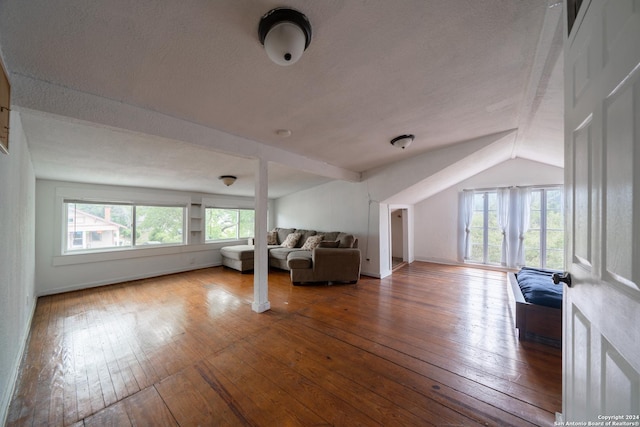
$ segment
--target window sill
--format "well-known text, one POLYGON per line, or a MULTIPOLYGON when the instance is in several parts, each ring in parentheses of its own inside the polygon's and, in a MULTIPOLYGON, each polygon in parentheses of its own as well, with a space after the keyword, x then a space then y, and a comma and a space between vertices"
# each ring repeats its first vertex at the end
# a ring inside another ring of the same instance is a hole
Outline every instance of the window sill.
POLYGON ((52 263, 53 267, 79 264, 90 263, 149 257, 187 253, 193 252, 208 251, 218 249, 209 244, 200 244, 196 245, 175 245, 156 247, 117 249, 111 251, 89 252, 53 256, 52 263))

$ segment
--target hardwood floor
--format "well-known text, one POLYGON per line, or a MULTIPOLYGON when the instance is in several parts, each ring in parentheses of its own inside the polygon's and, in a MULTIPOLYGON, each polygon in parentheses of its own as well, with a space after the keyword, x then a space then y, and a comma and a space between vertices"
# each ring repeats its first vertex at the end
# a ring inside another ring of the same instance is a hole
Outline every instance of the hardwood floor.
POLYGON ((257 425, 271 426, 294 425, 402 426, 445 425, 553 425, 554 413, 561 410, 561 350, 535 343, 518 342, 508 305, 506 274, 494 271, 416 262, 403 267, 384 280, 363 277, 356 285, 292 287, 287 273, 272 271, 269 278, 271 310, 260 315, 251 311, 254 276, 219 267, 39 298, 19 379, 9 412, 8 425, 71 425, 75 426, 130 425, 257 425))

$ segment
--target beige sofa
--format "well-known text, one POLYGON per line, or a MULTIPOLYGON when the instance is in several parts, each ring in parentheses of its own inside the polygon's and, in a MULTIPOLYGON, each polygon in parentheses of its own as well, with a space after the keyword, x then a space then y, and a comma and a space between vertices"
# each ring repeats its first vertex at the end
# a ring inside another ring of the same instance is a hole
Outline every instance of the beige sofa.
MULTIPOLYGON (((286 228, 277 228, 270 232, 272 240, 268 246, 269 256, 269 266, 289 271, 293 284, 328 282, 343 282, 356 283, 360 274, 361 258, 357 239, 351 234, 339 232, 320 232, 313 230, 286 228), (291 234, 299 235, 299 239, 290 247, 283 246, 287 238, 291 234), (312 235, 318 245, 310 250, 304 245, 312 235)), ((229 246, 221 248, 222 265, 244 272, 252 270, 254 259, 254 246, 250 244, 229 246)))

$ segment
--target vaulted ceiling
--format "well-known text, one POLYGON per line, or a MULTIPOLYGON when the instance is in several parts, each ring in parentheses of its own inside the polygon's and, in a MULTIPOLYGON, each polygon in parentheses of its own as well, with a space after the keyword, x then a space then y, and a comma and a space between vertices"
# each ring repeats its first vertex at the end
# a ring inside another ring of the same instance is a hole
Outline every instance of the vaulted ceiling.
POLYGON ((107 0, 4 0, 0 2, 0 49, 11 79, 14 109, 20 114, 37 178, 246 195, 252 195, 255 156, 270 160, 269 197, 277 197, 334 179, 357 181, 362 173, 449 145, 515 129, 511 155, 562 166, 563 117, 561 2, 509 0, 361 0, 286 1, 286 5, 307 14, 313 29, 312 42, 300 61, 286 68, 271 63, 258 39, 257 28, 262 14, 285 3, 269 0, 107 0), (391 138, 404 133, 416 134, 415 142, 404 151, 389 145, 391 138), (216 178, 227 173, 240 177, 232 187, 224 187, 216 178), (290 137, 278 136, 277 129, 290 129, 290 137))

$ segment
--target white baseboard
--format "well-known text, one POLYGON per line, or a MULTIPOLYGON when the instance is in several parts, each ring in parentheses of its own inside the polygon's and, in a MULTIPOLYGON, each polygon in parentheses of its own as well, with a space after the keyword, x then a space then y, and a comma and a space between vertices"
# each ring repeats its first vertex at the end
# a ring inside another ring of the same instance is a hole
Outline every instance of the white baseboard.
POLYGON ((468 266, 468 264, 457 262, 459 261, 446 259, 427 257, 425 258, 416 258, 415 261, 424 262, 434 263, 447 265, 464 266, 468 266))
POLYGON ((447 265, 467 267, 497 271, 502 271, 506 272, 513 271, 517 271, 517 269, 513 269, 505 267, 493 265, 489 265, 476 263, 467 263, 451 260, 442 259, 436 258, 416 258, 416 261, 432 263, 447 265))
POLYGON ((177 268, 158 271, 154 271, 153 273, 145 273, 136 275, 124 276, 113 278, 103 281, 87 282, 66 287, 53 289, 42 292, 37 295, 38 297, 43 296, 75 291, 80 290, 132 281, 172 274, 206 268, 221 266, 220 262, 215 263, 207 263, 177 268))
POLYGON ((379 279, 381 278, 381 275, 377 273, 374 273, 361 271, 360 275, 363 276, 371 277, 379 279))

